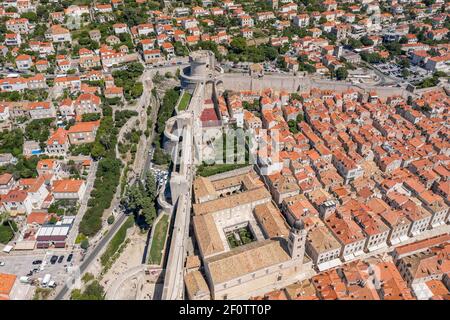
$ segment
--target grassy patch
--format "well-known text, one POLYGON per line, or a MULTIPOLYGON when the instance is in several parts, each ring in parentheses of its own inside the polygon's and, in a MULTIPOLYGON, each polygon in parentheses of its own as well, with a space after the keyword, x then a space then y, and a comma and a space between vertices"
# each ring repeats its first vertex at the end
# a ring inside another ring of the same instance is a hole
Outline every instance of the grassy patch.
POLYGON ((132 216, 130 216, 127 220, 124 225, 121 226, 121 227, 114 236, 109 243, 105 251, 100 258, 102 266, 105 266, 111 258, 118 250, 122 243, 125 241, 127 229, 133 226, 134 224, 134 220, 132 216))
POLYGON ((231 248, 233 248, 253 242, 255 240, 248 227, 245 227, 230 233, 226 235, 227 240, 231 248))
POLYGON ((94 275, 88 272, 86 273, 82 276, 82 280, 85 284, 95 279, 94 275))
POLYGON ((187 92, 184 92, 182 97, 178 106, 178 110, 181 111, 185 110, 188 106, 191 98, 191 94, 187 92))
POLYGON ((120 256, 127 246, 131 241, 130 239, 126 239, 125 241, 114 254, 105 265, 102 270, 99 276, 99 280, 101 280, 103 277, 105 275, 115 262, 120 256))
POLYGON ((164 245, 166 240, 167 231, 169 220, 169 215, 164 215, 155 226, 155 230, 153 236, 148 262, 150 264, 160 264, 162 257, 162 250, 164 249, 164 245))
POLYGON ((232 163, 234 164, 221 164, 207 165, 203 164, 198 167, 197 173, 199 176, 206 177, 237 169, 248 166, 249 165, 248 163, 240 164, 236 164, 232 163))
POLYGON ((79 233, 76 238, 75 240, 75 244, 80 244, 83 240, 87 240, 87 238, 84 234, 80 233, 79 233))
POLYGON ((127 180, 127 176, 129 171, 129 167, 128 164, 127 164, 124 170, 121 181, 120 192, 121 197, 123 196, 126 188, 127 180))

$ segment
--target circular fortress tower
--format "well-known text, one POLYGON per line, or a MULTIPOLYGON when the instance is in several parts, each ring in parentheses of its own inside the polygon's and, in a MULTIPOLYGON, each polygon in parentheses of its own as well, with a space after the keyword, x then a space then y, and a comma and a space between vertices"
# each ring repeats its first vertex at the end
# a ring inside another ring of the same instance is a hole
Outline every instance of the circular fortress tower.
POLYGON ((190 65, 182 70, 181 71, 181 84, 184 89, 189 90, 193 90, 198 83, 206 83, 210 82, 214 83, 220 76, 223 72, 222 68, 216 65, 216 60, 213 52, 208 50, 198 50, 190 53, 189 57, 189 61, 190 65))

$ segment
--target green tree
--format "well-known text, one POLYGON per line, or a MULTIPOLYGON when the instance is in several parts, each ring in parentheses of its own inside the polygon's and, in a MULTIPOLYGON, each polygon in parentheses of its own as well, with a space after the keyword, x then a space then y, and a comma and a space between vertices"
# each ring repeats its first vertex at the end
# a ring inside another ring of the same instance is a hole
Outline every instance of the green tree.
POLYGON ((244 52, 247 46, 246 41, 246 39, 240 36, 236 36, 238 37, 234 37, 230 44, 232 51, 238 54, 244 52))
POLYGON ((336 79, 339 80, 345 80, 348 76, 348 72, 346 68, 342 67, 341 67, 336 70, 336 79))
POLYGON ((104 156, 105 152, 106 151, 104 146, 102 144, 98 143, 94 143, 93 148, 92 146, 91 154, 94 159, 98 159, 103 156, 104 156))
POLYGON ((18 156, 22 155, 23 151, 24 136, 23 135, 22 130, 18 129, 14 129, 11 131, 4 131, 0 132, 0 153, 10 153, 17 157, 18 156))
POLYGON ((181 43, 180 41, 175 41, 173 45, 174 45, 174 50, 176 55, 179 56, 187 56, 189 53, 189 51, 186 46, 181 43))
POLYGON ((103 286, 96 280, 95 280, 90 283, 90 284, 86 286, 86 288, 82 294, 81 290, 77 289, 72 291, 71 295, 71 299, 74 300, 104 300, 105 298, 105 294, 103 286))
POLYGON ((357 49, 355 48, 360 48, 364 45, 363 44, 360 40, 356 39, 349 39, 348 41, 348 45, 352 46, 350 47, 357 49))
POLYGON ((12 239, 14 235, 14 231, 12 226, 10 222, 10 219, 6 216, 3 217, 5 218, 1 221, 0 226, 0 243, 6 244, 12 239))
POLYGON ((157 190, 156 180, 152 172, 150 171, 148 171, 146 176, 145 183, 145 187, 147 191, 147 195, 152 199, 154 200, 156 198, 156 194, 157 190))
POLYGON ((142 214, 144 217, 145 221, 148 225, 152 225, 153 222, 156 217, 156 210, 154 202, 148 197, 145 197, 143 203, 142 214))
POLYGON ((29 123, 27 125, 25 128, 25 137, 30 140, 34 140, 40 142, 46 142, 48 139, 50 135, 50 125, 54 120, 54 118, 51 118, 47 119, 37 119, 33 120, 29 123))
POLYGON ((371 39, 366 35, 364 36, 360 39, 361 43, 365 46, 372 46, 374 43, 372 39, 371 39))
POLYGON ((107 220, 107 222, 110 226, 111 225, 114 223, 115 219, 113 215, 110 215, 107 220))
POLYGON ((297 122, 293 120, 289 120, 288 123, 289 128, 290 132, 294 134, 298 133, 297 122))
POLYGON ((87 250, 89 246, 89 243, 88 239, 83 239, 80 244, 80 246, 83 250, 87 250))
POLYGON ((21 14, 21 18, 25 18, 29 20, 29 22, 34 23, 36 23, 38 21, 38 17, 36 13, 32 12, 25 12, 21 14))

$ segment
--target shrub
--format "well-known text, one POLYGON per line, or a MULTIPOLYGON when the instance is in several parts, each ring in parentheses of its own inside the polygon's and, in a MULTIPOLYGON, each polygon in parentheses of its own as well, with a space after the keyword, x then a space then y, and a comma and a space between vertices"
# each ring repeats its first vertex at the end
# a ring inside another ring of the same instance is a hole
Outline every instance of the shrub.
POLYGON ((82 276, 82 281, 85 283, 87 283, 92 280, 95 279, 94 275, 88 272, 86 273, 82 276))
POLYGON ((81 292, 81 290, 77 289, 73 290, 71 293, 71 299, 74 300, 104 300, 105 293, 104 290, 103 286, 96 280, 93 281, 93 282, 88 285, 84 291, 85 292, 81 292))
POLYGON ((80 244, 83 240, 87 239, 85 235, 81 233, 79 233, 76 238, 75 240, 75 244, 80 244))
POLYGON ((0 243, 7 244, 13 237, 13 232, 9 226, 7 225, 0 225, 0 243))
POLYGON ((107 220, 107 222, 110 226, 111 225, 114 223, 115 219, 113 215, 110 215, 107 220))
POLYGON ((80 246, 83 250, 87 250, 88 246, 89 248, 89 243, 88 239, 84 239, 83 241, 82 239, 80 246))

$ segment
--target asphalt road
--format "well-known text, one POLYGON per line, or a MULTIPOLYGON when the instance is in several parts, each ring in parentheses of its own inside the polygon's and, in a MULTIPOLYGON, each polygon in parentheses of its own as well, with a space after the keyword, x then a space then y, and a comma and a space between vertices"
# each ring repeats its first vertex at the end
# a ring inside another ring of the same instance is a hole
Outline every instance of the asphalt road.
MULTIPOLYGON (((79 267, 80 271, 80 275, 84 274, 83 273, 89 266, 97 257, 106 244, 108 244, 111 239, 126 220, 129 217, 124 214, 122 214, 115 222, 105 237, 103 237, 100 241, 85 259, 79 267)), ((56 296, 54 300, 63 300, 68 292, 69 290, 66 283, 61 290, 56 296)))

